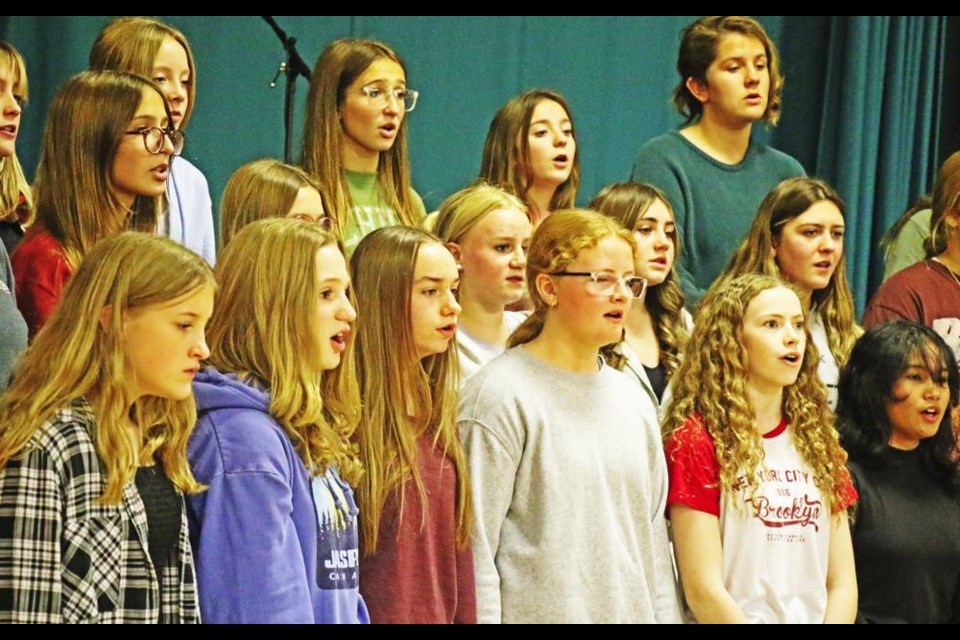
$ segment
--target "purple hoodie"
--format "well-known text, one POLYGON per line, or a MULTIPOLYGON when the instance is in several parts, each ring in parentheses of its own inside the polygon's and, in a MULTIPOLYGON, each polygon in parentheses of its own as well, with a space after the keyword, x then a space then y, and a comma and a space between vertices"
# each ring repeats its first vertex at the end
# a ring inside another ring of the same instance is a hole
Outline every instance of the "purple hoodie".
POLYGON ((200 371, 193 385, 200 419, 188 445, 188 456, 196 479, 210 489, 188 498, 189 526, 194 551, 202 619, 207 623, 369 623, 368 611, 358 589, 358 556, 357 509, 352 490, 331 466, 323 476, 311 476, 284 430, 269 415, 270 394, 210 368, 200 371))

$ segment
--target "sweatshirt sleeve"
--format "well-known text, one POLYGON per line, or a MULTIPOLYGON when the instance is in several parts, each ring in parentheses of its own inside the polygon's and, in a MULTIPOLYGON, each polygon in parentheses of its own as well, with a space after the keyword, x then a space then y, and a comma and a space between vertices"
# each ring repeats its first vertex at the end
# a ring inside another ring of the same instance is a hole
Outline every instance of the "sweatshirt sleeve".
POLYGON ((520 456, 514 454, 507 445, 490 427, 475 420, 461 420, 459 424, 466 453, 471 477, 475 524, 473 540, 473 553, 476 589, 477 623, 496 624, 501 622, 501 605, 500 578, 497 568, 496 561, 500 540, 501 529, 511 505, 520 456))
MULTIPOLYGON (((640 151, 631 172, 630 181, 655 186, 665 194, 673 211, 682 249, 687 247, 685 235, 687 234, 687 202, 678 168, 674 168, 659 150, 653 148, 646 144, 640 151)), ((705 290, 698 287, 692 275, 688 270, 683 259, 678 255, 675 268, 680 279, 682 288, 689 305, 697 302, 705 295, 705 290)))
POLYGON ((669 551, 654 554, 655 566, 654 584, 652 590, 655 600, 654 605, 657 622, 661 624, 677 624, 682 623, 676 573, 674 569, 672 546, 669 537, 665 514, 667 505, 668 489, 668 477, 665 458, 654 431, 653 442, 657 445, 651 456, 654 462, 654 467, 651 476, 651 489, 653 510, 651 514, 651 527, 655 549, 669 551))
POLYGON ((197 567, 198 589, 203 620, 208 623, 314 623, 314 612, 302 553, 292 517, 292 493, 289 483, 281 475, 263 471, 222 473, 208 481, 209 489, 190 498, 191 522, 197 529, 192 533, 197 567))

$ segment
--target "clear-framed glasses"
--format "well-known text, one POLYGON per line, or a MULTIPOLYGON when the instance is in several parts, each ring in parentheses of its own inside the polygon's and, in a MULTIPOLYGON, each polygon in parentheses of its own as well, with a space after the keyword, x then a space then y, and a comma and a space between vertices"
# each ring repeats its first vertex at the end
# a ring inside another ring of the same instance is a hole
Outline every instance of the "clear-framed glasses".
POLYGON ((365 95, 369 104, 375 108, 381 109, 386 107, 391 97, 402 105, 405 112, 410 112, 414 110, 419 96, 419 91, 411 89, 402 89, 386 90, 382 88, 374 86, 366 86, 361 88, 361 92, 365 95))
POLYGON ((329 216, 314 216, 304 213, 296 213, 286 216, 289 218, 300 220, 311 224, 315 224, 320 227, 323 231, 334 231, 335 225, 333 218, 329 216))
POLYGON ((614 294, 618 284, 623 285, 634 298, 641 298, 645 293, 647 286, 647 279, 636 276, 627 277, 617 276, 611 273, 597 272, 574 272, 560 271, 547 274, 551 276, 582 277, 590 278, 587 287, 588 292, 594 295, 602 296, 614 294))
POLYGON ((165 137, 169 139, 173 147, 172 155, 179 156, 183 149, 185 141, 185 134, 178 130, 170 128, 166 129, 155 126, 133 131, 127 131, 124 135, 138 135, 142 136, 146 150, 152 154, 160 154, 163 150, 165 137))

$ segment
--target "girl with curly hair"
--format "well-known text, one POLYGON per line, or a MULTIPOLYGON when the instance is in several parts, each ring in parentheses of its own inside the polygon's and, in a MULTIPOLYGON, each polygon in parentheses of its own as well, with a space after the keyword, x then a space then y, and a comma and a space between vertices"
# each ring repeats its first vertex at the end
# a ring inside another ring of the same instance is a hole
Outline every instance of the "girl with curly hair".
POLYGON ((651 186, 628 182, 609 185, 600 191, 590 203, 589 208, 616 219, 624 227, 632 232, 637 243, 636 273, 647 281, 647 288, 642 303, 633 305, 625 326, 624 340, 618 344, 605 347, 602 352, 610 365, 634 375, 658 408, 661 403, 670 377, 679 363, 679 356, 692 324, 691 316, 684 308, 684 298, 675 268, 680 249, 672 208, 661 190, 651 186))
POLYGON ((747 274, 709 293, 675 377, 675 394, 664 424, 670 483, 668 504, 681 580, 689 606, 698 622, 852 622, 856 613, 857 589, 846 509, 857 499, 829 411, 805 330, 805 313, 796 289, 768 274, 747 274))
POLYGON ((960 466, 955 455, 957 438, 951 426, 951 411, 957 405, 960 376, 952 351, 931 328, 897 319, 871 328, 856 344, 841 377, 837 422, 843 444, 850 453, 850 468, 860 499, 852 527, 853 543, 859 587, 858 621, 873 623, 957 623, 960 619, 960 466))

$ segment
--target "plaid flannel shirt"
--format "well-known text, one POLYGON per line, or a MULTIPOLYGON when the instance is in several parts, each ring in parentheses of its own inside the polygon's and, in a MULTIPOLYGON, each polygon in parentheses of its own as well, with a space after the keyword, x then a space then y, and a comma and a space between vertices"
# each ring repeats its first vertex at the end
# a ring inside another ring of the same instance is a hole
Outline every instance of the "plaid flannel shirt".
POLYGON ((148 553, 146 511, 132 479, 126 486, 120 504, 104 505, 97 503, 106 483, 93 440, 94 418, 87 402, 78 399, 41 425, 19 457, 10 461, 0 473, 0 623, 26 623, 190 623, 199 622, 194 570, 184 511, 178 545, 158 577, 148 553))

